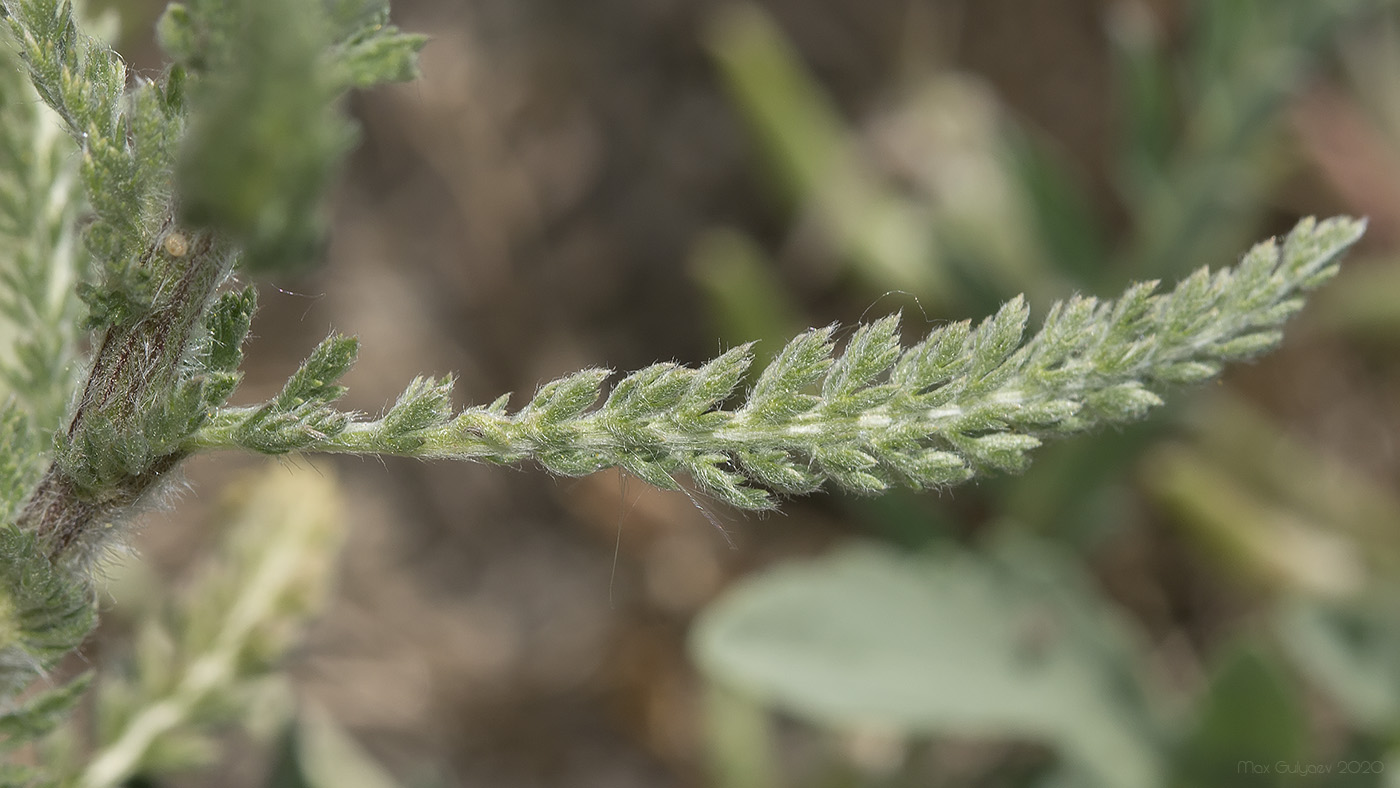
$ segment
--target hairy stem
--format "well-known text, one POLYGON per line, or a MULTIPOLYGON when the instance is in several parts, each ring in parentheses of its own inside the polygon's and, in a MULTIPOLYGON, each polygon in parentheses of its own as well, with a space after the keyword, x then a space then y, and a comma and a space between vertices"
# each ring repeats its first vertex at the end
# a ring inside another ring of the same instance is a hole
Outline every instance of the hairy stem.
MULTIPOLYGON (((198 324, 230 268, 230 257, 218 249, 212 234, 206 232, 180 239, 186 244, 165 286, 161 288, 148 315, 109 327, 101 336, 73 416, 64 434, 70 442, 79 441, 90 422, 99 415, 115 434, 140 431, 132 425, 144 416, 141 409, 158 400, 178 381, 198 324)), ((38 533, 55 560, 95 528, 103 528, 143 498, 188 452, 178 450, 156 456, 139 468, 132 468, 94 490, 76 476, 72 460, 61 453, 50 465, 20 515, 20 526, 38 533)), ((165 240, 174 232, 172 220, 151 245, 148 261, 165 254, 165 240)))

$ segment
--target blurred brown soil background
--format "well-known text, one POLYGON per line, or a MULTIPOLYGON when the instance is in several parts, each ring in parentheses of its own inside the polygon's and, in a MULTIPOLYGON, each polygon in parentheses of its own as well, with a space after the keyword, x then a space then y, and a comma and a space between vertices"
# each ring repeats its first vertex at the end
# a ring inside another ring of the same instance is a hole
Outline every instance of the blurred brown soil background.
MULTIPOLYGON (((686 261, 700 232, 719 223, 739 226, 777 248, 792 222, 703 45, 704 24, 719 3, 694 0, 394 0, 395 23, 431 35, 420 81, 360 96, 352 104, 365 132, 337 195, 335 225, 325 266, 308 277, 264 287, 240 403, 272 393, 308 350, 332 328, 362 337, 362 359, 348 378, 349 407, 377 413, 416 374, 457 374, 457 404, 480 403, 512 390, 516 407, 544 380, 591 364, 629 370, 660 360, 701 361, 721 349, 686 261)), ((326 708, 396 774, 437 784, 507 788, 656 788, 703 785, 697 681, 683 654, 687 623, 732 578, 782 557, 812 553, 854 531, 827 498, 789 502, 780 513, 756 517, 709 505, 727 537, 689 500, 613 474, 559 481, 536 469, 344 458, 315 461, 343 481, 351 532, 336 599, 290 662, 300 694, 326 708)), ((1016 116, 1056 146, 1112 217, 1106 150, 1112 130, 1104 0, 881 0, 768 0, 766 4, 848 119, 858 122, 936 67, 964 69, 985 79, 1016 116)), ((199 528, 226 475, 258 460, 212 455, 189 463, 190 494, 144 524, 137 548, 163 572, 177 577, 190 554, 210 538, 199 528)), ((855 320, 869 303, 851 303, 829 278, 807 279, 799 250, 784 255, 781 274, 820 322, 855 320)), ((128 12, 126 50, 137 67, 157 66, 147 31, 159 8, 152 2, 128 12)), ((259 756, 235 749, 220 784, 247 785, 259 756)), ((1127 561, 1183 561, 1149 545, 1127 561)), ((1156 4, 1169 33, 1181 10, 1165 0, 1156 4)))

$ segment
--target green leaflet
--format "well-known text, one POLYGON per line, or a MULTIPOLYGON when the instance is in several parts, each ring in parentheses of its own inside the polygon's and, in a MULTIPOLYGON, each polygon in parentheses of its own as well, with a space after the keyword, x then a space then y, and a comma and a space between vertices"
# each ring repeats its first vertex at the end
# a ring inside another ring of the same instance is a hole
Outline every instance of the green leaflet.
POLYGON ((95 625, 95 609, 87 581, 53 565, 35 534, 23 532, 11 525, 0 525, 0 699, 11 696, 79 644, 95 625))

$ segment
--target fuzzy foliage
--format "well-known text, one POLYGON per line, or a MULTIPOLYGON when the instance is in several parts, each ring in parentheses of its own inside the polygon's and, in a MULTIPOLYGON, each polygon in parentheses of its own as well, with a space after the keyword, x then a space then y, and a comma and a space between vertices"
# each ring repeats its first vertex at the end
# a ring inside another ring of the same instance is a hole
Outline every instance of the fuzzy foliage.
POLYGON ((275 668, 279 657, 294 643, 306 620, 324 605, 333 575, 334 559, 345 533, 336 484, 327 472, 310 469, 269 468, 258 476, 241 481, 230 490, 223 513, 229 530, 215 554, 190 573, 190 582, 181 594, 147 598, 133 652, 124 666, 103 670, 92 706, 92 760, 68 765, 75 783, 90 788, 106 788, 127 784, 134 778, 183 771, 206 764, 217 752, 209 734, 240 717, 275 668))
MULTIPOLYGON (((240 378, 241 349, 256 305, 253 289, 224 291, 245 246, 255 267, 286 266, 305 259, 325 187, 354 134, 341 105, 346 90, 412 77, 423 40, 391 27, 384 0, 291 3, 195 1, 169 10, 160 31, 177 62, 154 78, 132 75, 115 52, 82 29, 68 0, 0 0, 0 735, 6 748, 41 734, 63 715, 84 686, 74 682, 16 703, 14 696, 79 644, 94 624, 89 572, 122 523, 159 491, 199 426, 228 400, 240 378), (252 203, 285 211, 285 225, 269 224, 261 214, 239 224, 252 203), (82 329, 90 330, 92 354, 84 365, 76 349, 82 329), (279 160, 266 155, 280 140, 296 144, 279 160), (267 44, 266 58, 247 56, 267 44)), ((317 389, 309 379, 288 383, 288 401, 317 389)), ((33 774, 0 769, 0 783, 22 783, 33 774)))
POLYGON ((874 494, 897 484, 920 489, 956 484, 983 472, 1019 472, 1044 438, 1142 419, 1171 385, 1201 382, 1218 374, 1225 363, 1257 357, 1280 342, 1282 324, 1303 306, 1303 295, 1334 275, 1339 257, 1363 233, 1364 223, 1348 219, 1301 222, 1284 240, 1259 243, 1233 268, 1197 271, 1169 292, 1159 293, 1156 281, 1134 285, 1115 301, 1079 296, 1052 306, 1040 330, 1027 338, 1028 308, 1016 298, 976 326, 964 321, 939 327, 910 347, 901 346, 898 315, 858 328, 837 355, 834 326, 815 329, 794 338, 763 371, 740 403, 726 406, 754 361, 748 345, 740 346, 695 369, 669 363, 654 365, 623 378, 599 406, 609 369, 588 369, 546 384, 519 412, 508 413, 505 398, 452 415, 449 381, 416 379, 381 419, 366 421, 330 408, 341 392, 333 382, 353 361, 353 341, 334 337, 322 344, 280 397, 259 407, 223 409, 201 426, 185 448, 239 447, 272 454, 290 450, 393 454, 506 463, 533 460, 555 474, 577 476, 616 466, 662 489, 679 489, 675 474, 687 474, 700 490, 736 506, 757 510, 774 505, 771 493, 806 494, 829 482, 851 491, 874 494))
POLYGON ((338 103, 345 90, 416 77, 416 53, 426 41, 422 36, 403 34, 388 23, 388 5, 372 0, 334 0, 289 3, 275 0, 193 0, 169 6, 159 25, 160 41, 176 63, 173 74, 191 73, 201 76, 190 90, 192 117, 177 171, 183 216, 193 224, 216 227, 241 244, 245 269, 266 272, 304 265, 316 259, 327 221, 322 199, 339 163, 355 139, 355 130, 338 103))
MULTIPOLYGON (((423 39, 388 25, 385 0, 189 0, 171 5, 159 24, 159 40, 175 62, 155 79, 130 75, 117 53, 81 29, 67 0, 0 0, 1 62, 12 49, 24 63, 0 72, 0 734, 8 747, 44 733, 70 709, 84 685, 76 682, 14 702, 18 692, 81 642, 95 621, 89 580, 94 560, 186 457, 203 449, 238 448, 269 454, 303 451, 388 454, 504 463, 533 462, 570 477, 614 466, 667 490, 684 474, 700 491, 745 509, 771 508, 775 495, 806 494, 828 483, 861 493, 952 485, 980 473, 1019 470, 1044 438, 1141 418, 1170 386, 1210 379, 1228 362, 1252 358, 1277 344, 1281 327, 1363 231, 1356 220, 1303 221, 1284 241, 1259 244, 1235 268, 1193 274, 1167 293, 1141 283, 1111 302, 1079 297, 1054 306, 1039 331, 1027 337, 1028 309, 1018 298, 979 324, 949 323, 906 347, 896 315, 856 329, 838 355, 834 326, 808 331, 790 341, 742 396, 735 393, 755 363, 748 344, 695 368, 660 363, 624 377, 603 397, 610 370, 588 369, 546 384, 513 413, 506 398, 454 412, 450 379, 417 378, 377 420, 335 408, 358 341, 334 334, 320 345, 273 399, 250 407, 229 407, 256 304, 253 290, 227 286, 235 271, 283 271, 314 259, 325 227, 324 194, 355 134, 342 106, 345 91, 413 77, 423 39), (76 363, 79 328, 92 331, 88 364, 76 363)), ((98 702, 100 754, 81 778, 86 784, 115 785, 163 757, 155 738, 200 715, 201 704, 286 642, 261 627, 309 609, 310 592, 289 563, 296 555, 324 554, 328 539, 287 526, 257 536, 195 596, 201 606, 176 614, 181 671, 164 676, 148 653, 134 694, 98 702)), ((0 783, 32 776, 0 768, 0 783)))
POLYGON ((51 564, 33 533, 23 533, 12 526, 0 526, 0 589, 3 593, 4 609, 0 611, 0 668, 0 689, 7 693, 15 691, 15 677, 22 681, 29 675, 46 670, 83 639, 95 622, 91 594, 85 582, 74 583, 75 578, 51 564))
MULTIPOLYGON (((58 433, 54 459, 18 518, 45 535, 53 551, 91 560, 105 540, 90 524, 120 518, 143 501, 184 457, 183 446, 210 414, 225 404, 238 382, 239 349, 254 307, 252 292, 219 294, 240 261, 259 271, 290 267, 314 258, 320 235, 323 195, 355 132, 341 105, 346 90, 414 76, 422 37, 401 33, 389 23, 384 0, 329 0, 297 3, 202 1, 171 5, 160 24, 161 39, 176 61, 155 80, 131 76, 117 54, 79 28, 70 3, 57 0, 2 0, 9 26, 35 89, 70 135, 79 177, 93 216, 84 235, 93 274, 75 288, 86 304, 95 353, 66 427, 58 433)), ((60 428, 63 407, 71 401, 66 390, 33 426, 35 435, 60 428)), ((59 203, 72 218, 84 203, 75 195, 59 203)), ((44 353, 45 364, 62 354, 44 353)))
MULTIPOLYGON (((43 471, 50 445, 48 433, 62 418, 77 384, 77 319, 81 307, 74 287, 87 267, 87 257, 78 237, 77 223, 84 204, 75 147, 43 105, 14 55, 11 41, 0 35, 0 170, 0 754, 44 735, 64 718, 88 684, 85 678, 39 691, 20 704, 12 698, 31 681, 51 670, 62 656, 80 644, 96 621, 87 579, 54 566, 34 534, 22 532, 13 524, 43 471)), ((0 784, 24 784, 36 776, 30 770, 13 765, 0 768, 0 784)))
POLYGON ((170 276, 169 266, 155 256, 153 237, 167 221, 173 145, 182 132, 178 109, 161 83, 139 78, 128 92, 128 71, 117 53, 79 29, 70 4, 53 0, 6 0, 10 26, 37 93, 58 116, 80 150, 80 176, 94 219, 85 233, 87 245, 97 262, 95 281, 84 282, 78 291, 90 309, 89 325, 100 327, 138 318, 150 311, 152 298, 170 276))
POLYGON ((13 701, 14 696, 35 678, 49 672, 65 654, 77 647, 96 624, 95 606, 87 579, 53 564, 36 534, 23 532, 12 525, 0 524, 0 753, 46 735, 69 713, 87 685, 86 677, 42 691, 20 705, 13 701))
MULTIPOLYGON (((73 145, 44 108, 9 46, 0 49, 0 404, 0 519, 9 520, 41 471, 48 437, 43 433, 61 421, 77 384, 76 359, 78 300, 73 288, 86 269, 87 258, 78 239, 77 223, 83 204, 73 145)), ((0 40, 8 42, 0 28, 0 40)))

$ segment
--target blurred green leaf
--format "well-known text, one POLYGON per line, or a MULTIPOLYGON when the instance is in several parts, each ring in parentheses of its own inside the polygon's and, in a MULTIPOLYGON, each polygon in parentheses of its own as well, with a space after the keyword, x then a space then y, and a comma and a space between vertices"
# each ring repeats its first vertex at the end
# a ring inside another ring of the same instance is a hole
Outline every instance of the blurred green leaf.
POLYGON ((182 212, 189 222, 226 231, 244 247, 243 266, 259 272, 307 266, 319 255, 328 219, 323 197, 357 133, 340 106, 345 89, 413 78, 417 72, 417 55, 427 38, 403 33, 390 24, 385 0, 337 0, 285 2, 278 0, 193 0, 170 5, 158 26, 161 43, 182 67, 198 75, 189 89, 191 115, 177 169, 182 212))
POLYGON ((1194 407, 1184 410, 1185 422, 1198 447, 1242 486, 1256 492, 1277 506, 1358 544, 1368 567, 1385 573, 1400 569, 1400 501, 1392 490, 1377 483, 1345 461, 1302 443, 1265 415, 1258 407, 1222 389, 1197 398, 1194 407))
POLYGON ((795 298, 773 269, 773 264, 753 239, 737 231, 725 229, 708 231, 696 244, 691 254, 690 273, 708 295, 707 303, 719 334, 731 346, 746 342, 756 342, 755 353, 758 367, 763 365, 778 352, 789 338, 799 332, 806 324, 795 298))
POLYGON ((1364 4, 1365 0, 1233 0, 1232 2, 1192 2, 1191 27, 1177 85, 1182 110, 1181 131, 1172 147, 1168 166, 1159 176, 1128 183, 1127 205, 1136 228, 1127 253, 1131 277, 1172 277, 1201 264, 1223 265, 1262 218, 1270 190, 1288 173, 1286 157, 1280 154, 1276 131, 1281 110, 1306 81, 1307 72, 1321 59, 1332 34, 1364 4))
POLYGON ((1155 450, 1142 475, 1149 492, 1186 529, 1186 533, 1215 556, 1235 578, 1250 580, 1274 591, 1287 591, 1336 598, 1359 591, 1366 579, 1365 557, 1354 542, 1327 529, 1315 518, 1250 489, 1230 467, 1194 448, 1181 445, 1168 445, 1155 450))
MULTIPOLYGON (((1039 140, 1025 133, 1008 132, 1005 136, 1008 165, 1018 184, 1039 244, 1043 247, 1043 255, 1065 278, 1084 287, 1090 287, 1103 280, 1107 261, 1105 234, 1090 198, 1059 156, 1039 140)), ((1020 286, 1025 287, 1030 283, 1028 278, 1020 286)))
POLYGON ((779 768, 775 757, 773 731, 767 710, 756 705, 752 700, 712 683, 705 688, 704 709, 705 737, 709 756, 708 765, 715 788, 764 788, 781 785, 779 768))
POLYGON ((1161 31, 1150 7, 1140 0, 1130 0, 1111 5, 1109 32, 1113 49, 1119 114, 1121 118, 1122 135, 1120 155, 1125 176, 1134 192, 1162 175, 1168 166, 1174 140, 1179 130, 1176 91, 1170 61, 1164 51, 1161 31))
POLYGON ((1230 786, 1234 788, 1287 785, 1292 765, 1302 764, 1307 740, 1307 722, 1296 685, 1273 657, 1252 643, 1242 643, 1226 651, 1214 667, 1204 700, 1176 758, 1177 785, 1185 787, 1230 786))
POLYGON ((94 748, 85 767, 81 760, 70 764, 80 784, 88 788, 115 787, 138 775, 153 777, 211 760, 219 750, 210 735, 215 728, 245 714, 261 681, 300 635, 304 622, 321 609, 330 590, 334 560, 344 534, 337 485, 327 472, 307 466, 274 466, 230 489, 227 537, 217 556, 194 571, 194 585, 182 594, 148 600, 155 609, 144 611, 129 669, 104 672, 88 735, 94 748))
POLYGON ((1046 538, 1087 550, 1131 523, 1135 510, 1130 500, 1130 483, 1142 453, 1164 434, 1167 419, 1150 417, 1146 422, 1127 425, 1118 431, 1046 445, 1040 449, 1036 462, 1022 475, 988 480, 987 489, 995 495, 1001 512, 1046 538))
POLYGON ((90 672, 66 683, 39 693, 16 708, 0 712, 0 752, 23 743, 37 739, 54 729, 70 714, 88 688, 92 677, 90 672))
POLYGON ((1331 285, 1320 293, 1313 319, 1322 327, 1356 336, 1363 339, 1393 344, 1400 339, 1400 300, 1394 296, 1400 289, 1400 259, 1358 261, 1331 285))
POLYGON ((367 88, 384 83, 411 81, 419 76, 417 52, 427 43, 427 36, 401 33, 396 27, 387 24, 388 12, 386 5, 383 10, 369 18, 362 28, 354 32, 342 45, 339 53, 347 82, 357 88, 367 88))
POLYGON ((839 728, 872 726, 915 734, 958 734, 1034 740, 1055 746, 1068 760, 1082 764, 1106 787, 1158 786, 1160 765, 1146 693, 1137 682, 1120 616, 1074 579, 1074 569, 1026 543, 994 560, 956 551, 915 557, 872 546, 846 548, 818 561, 782 565, 740 585, 705 612, 692 635, 690 651, 710 678, 809 720, 839 728))
POLYGON ((398 788, 398 783, 331 717, 318 709, 307 707, 285 729, 277 745, 278 757, 266 783, 267 788, 398 788))
MULTIPOLYGON (((339 162, 354 140, 354 131, 337 107, 340 86, 321 60, 332 41, 317 3, 248 0, 225 9, 215 4, 207 23, 209 73, 191 89, 191 120, 176 169, 182 209, 188 222, 228 231, 245 246, 244 265, 252 270, 269 271, 307 265, 317 258, 328 219, 322 199, 339 162)), ((169 40, 183 42, 189 37, 166 34, 169 40)))
POLYGON ((1396 590, 1392 585, 1363 600, 1345 603, 1330 603, 1319 601, 1296 601, 1282 607, 1276 619, 1280 639, 1288 654, 1310 679, 1330 697, 1353 723, 1365 729, 1383 733, 1400 724, 1400 606, 1396 590))

